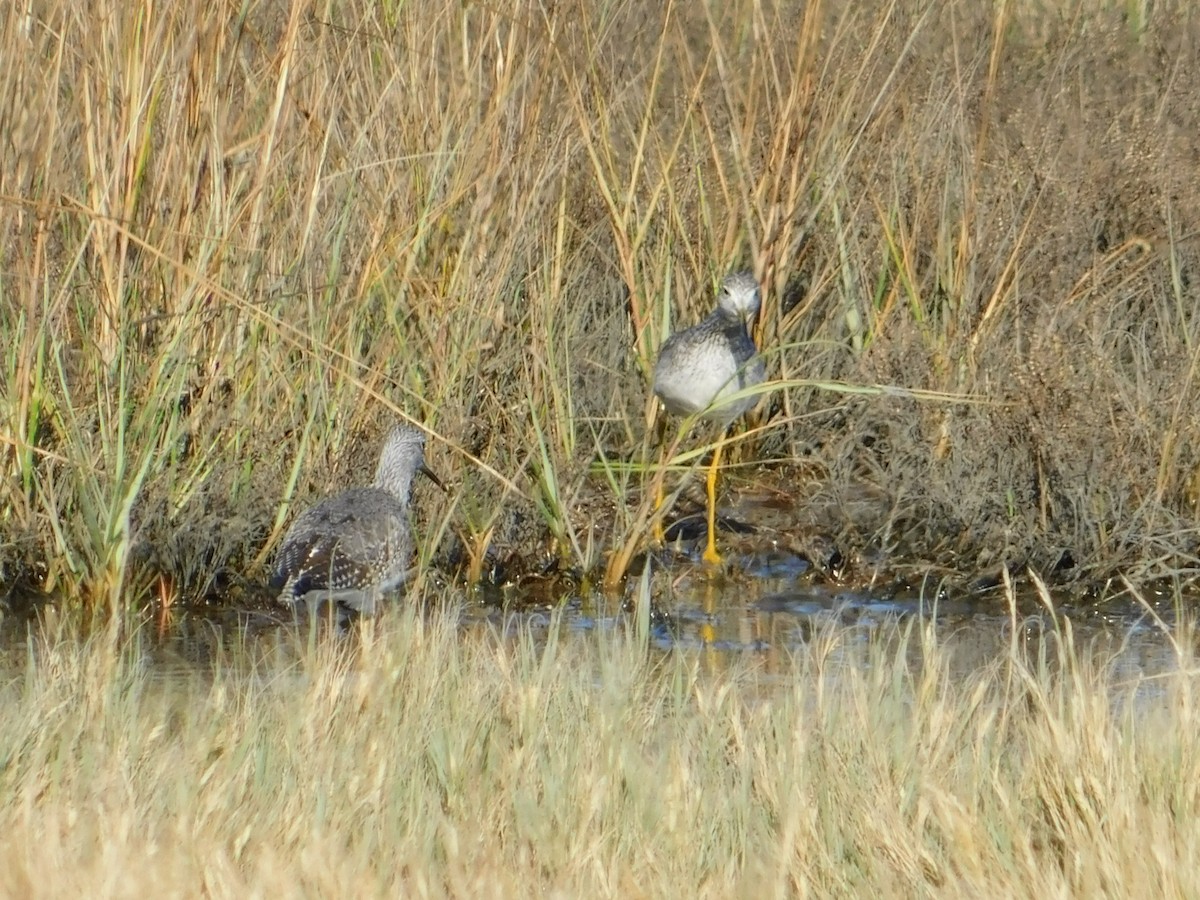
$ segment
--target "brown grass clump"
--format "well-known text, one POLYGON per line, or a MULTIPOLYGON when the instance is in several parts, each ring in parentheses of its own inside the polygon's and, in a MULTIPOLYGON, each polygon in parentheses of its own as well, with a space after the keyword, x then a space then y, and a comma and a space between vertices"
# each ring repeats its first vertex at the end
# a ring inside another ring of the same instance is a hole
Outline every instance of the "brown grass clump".
POLYGON ((0 327, 8 337, 0 408, 5 536, 0 576, 117 604, 144 586, 127 582, 135 556, 170 575, 171 589, 195 596, 222 565, 256 576, 296 505, 359 474, 386 422, 401 413, 433 430, 432 461, 459 481, 450 499, 427 501, 429 543, 478 573, 496 556, 552 556, 589 571, 646 524, 637 504, 654 457, 647 434, 646 372, 672 322, 693 322, 710 304, 713 281, 733 265, 753 265, 767 289, 762 337, 776 385, 761 404, 753 444, 789 484, 797 459, 832 492, 866 487, 883 498, 878 515, 853 524, 799 502, 798 524, 831 530, 840 541, 972 568, 1006 560, 1048 567, 1066 551, 1087 572, 1123 567, 1144 578, 1194 567, 1200 464, 1196 385, 1199 79, 1194 61, 1200 28, 1189 4, 979 2, 811 4, 741 0, 715 8, 645 3, 466 6, 446 2, 199 5, 177 1, 101 6, 46 0, 0 11, 0 327))
POLYGON ((1131 653, 1077 645, 1069 625, 1011 619, 1008 646, 962 669, 953 637, 921 625, 824 627, 790 660, 743 654, 709 671, 700 655, 647 653, 645 637, 616 630, 566 638, 558 627, 536 640, 527 626, 511 638, 462 630, 457 616, 409 610, 366 625, 360 641, 307 642, 293 632, 226 648, 210 664, 163 677, 150 640, 53 634, 32 638, 23 659, 9 660, 0 713, 1 890, 6 894, 361 896, 1086 896, 1195 895, 1200 711, 1190 629, 1170 633, 1176 653, 1159 672, 1140 670, 1131 653))

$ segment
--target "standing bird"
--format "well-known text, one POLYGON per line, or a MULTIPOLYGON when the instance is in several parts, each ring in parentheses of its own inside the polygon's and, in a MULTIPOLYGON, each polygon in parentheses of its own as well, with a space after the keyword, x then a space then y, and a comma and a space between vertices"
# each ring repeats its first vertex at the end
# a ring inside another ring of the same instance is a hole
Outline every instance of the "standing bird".
POLYGON ((294 604, 304 600, 312 609, 325 600, 358 613, 373 614, 378 598, 404 584, 413 573, 414 544, 409 525, 409 497, 414 474, 420 471, 445 491, 441 481, 424 463, 424 434, 412 426, 398 425, 392 429, 383 447, 372 486, 350 488, 317 503, 297 517, 284 538, 275 561, 271 587, 280 591, 280 602, 294 604))
POLYGON ((727 427, 754 406, 756 397, 752 395, 729 401, 729 397, 744 389, 762 383, 765 378, 765 365, 750 334, 750 323, 761 309, 761 296, 758 282, 749 270, 728 274, 722 281, 714 311, 699 324, 670 336, 662 346, 655 368, 653 390, 668 412, 680 416, 699 416, 717 424, 723 433, 714 450, 707 477, 707 544, 702 558, 711 565, 721 562, 715 544, 716 476, 727 427))

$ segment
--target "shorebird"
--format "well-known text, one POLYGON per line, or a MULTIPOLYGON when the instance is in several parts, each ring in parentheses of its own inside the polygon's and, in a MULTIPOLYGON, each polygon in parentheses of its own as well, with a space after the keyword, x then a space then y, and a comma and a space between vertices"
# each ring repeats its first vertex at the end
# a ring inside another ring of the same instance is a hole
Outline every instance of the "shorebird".
MULTIPOLYGON (((750 324, 761 308, 760 286, 751 271, 740 271, 727 275, 722 281, 714 311, 697 325, 671 335, 662 346, 655 368, 653 390, 669 413, 683 417, 696 416, 715 423, 721 431, 707 474, 707 544, 702 558, 711 565, 721 562, 715 544, 716 488, 717 471, 728 427, 751 408, 757 399, 754 395, 728 399, 741 391, 765 380, 765 365, 749 332, 750 324)), ((661 479, 658 500, 661 507, 661 479)))
POLYGON ((325 601, 359 613, 372 614, 380 597, 402 586, 413 574, 414 543, 409 523, 409 500, 413 476, 420 471, 444 490, 443 484, 424 462, 424 434, 412 426, 398 425, 392 429, 383 446, 372 486, 350 488, 320 501, 297 517, 286 534, 276 556, 271 587, 280 591, 279 601, 290 604, 305 602, 312 610, 325 601))

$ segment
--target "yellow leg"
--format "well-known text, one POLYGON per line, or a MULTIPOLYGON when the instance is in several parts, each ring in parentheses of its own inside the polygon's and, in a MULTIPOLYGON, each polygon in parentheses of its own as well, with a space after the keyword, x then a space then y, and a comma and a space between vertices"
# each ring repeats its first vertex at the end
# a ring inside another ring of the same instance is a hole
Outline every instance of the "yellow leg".
POLYGON ((663 525, 664 484, 665 478, 666 448, 660 448, 658 469, 655 478, 655 499, 652 517, 652 540, 660 546, 665 544, 665 535, 663 525))
POLYGON ((716 549, 716 490, 717 472, 724 441, 723 434, 714 450, 707 477, 707 542, 703 557, 704 561, 711 565, 719 565, 722 559, 716 549))
POLYGON ((699 627, 699 636, 704 648, 709 650, 715 642, 717 635, 713 623, 716 606, 713 585, 709 582, 702 598, 701 608, 705 615, 699 627))

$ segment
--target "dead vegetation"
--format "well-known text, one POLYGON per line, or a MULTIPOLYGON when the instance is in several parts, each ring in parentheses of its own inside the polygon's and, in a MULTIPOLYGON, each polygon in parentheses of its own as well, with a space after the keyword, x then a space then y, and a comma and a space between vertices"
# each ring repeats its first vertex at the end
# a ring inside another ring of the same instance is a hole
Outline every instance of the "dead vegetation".
POLYGON ((219 648, 205 665, 189 662, 166 677, 146 633, 81 637, 70 629, 38 631, 19 660, 5 655, 0 683, 0 824, 8 838, 0 849, 0 886, 6 894, 188 894, 298 896, 586 896, 590 897, 933 896, 1033 897, 1196 893, 1198 725, 1194 628, 1158 632, 1159 665, 1116 639, 1108 648, 1075 637, 1069 621, 1016 617, 987 660, 958 661, 972 635, 909 624, 819 625, 795 654, 659 654, 637 628, 573 632, 568 627, 464 630, 456 611, 428 613, 409 606, 364 626, 357 640, 308 642, 302 630, 278 629, 219 648))
POLYGON ((767 289, 762 338, 777 387, 762 399, 754 442, 769 478, 800 462, 835 485, 860 482, 887 498, 877 523, 817 522, 840 538, 912 558, 950 556, 966 569, 1006 561, 1047 569, 1066 552, 1089 576, 1123 568, 1139 579, 1194 570, 1200 453, 1196 408, 1200 91, 1195 61, 1200 25, 1187 3, 1025 3, 787 3, 567 5, 487 7, 427 3, 245 4, 236 11, 171 2, 102 8, 48 0, 7 8, 0 23, 0 325, 7 336, 3 401, 4 578, 113 602, 126 595, 130 556, 148 552, 185 595, 199 594, 220 566, 256 577, 296 503, 357 478, 364 455, 397 412, 429 426, 433 462, 459 482, 450 499, 426 498, 428 547, 480 574, 490 554, 553 555, 589 571, 639 527, 637 503, 654 457, 647 435, 645 371, 672 321, 694 322, 710 304, 713 281, 732 265, 753 265, 767 289))

